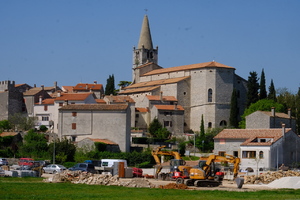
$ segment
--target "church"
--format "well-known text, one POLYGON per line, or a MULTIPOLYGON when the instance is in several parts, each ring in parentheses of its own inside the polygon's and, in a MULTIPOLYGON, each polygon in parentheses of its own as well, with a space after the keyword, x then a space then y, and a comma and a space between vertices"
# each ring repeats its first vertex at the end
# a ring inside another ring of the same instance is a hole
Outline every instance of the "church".
POLYGON ((155 117, 171 132, 173 136, 180 135, 191 130, 196 131, 200 131, 201 120, 203 119, 205 128, 216 128, 229 126, 231 96, 234 88, 237 92, 237 96, 239 116, 243 114, 245 107, 247 88, 247 81, 235 73, 235 68, 218 62, 214 61, 164 68, 158 65, 158 47, 153 48, 148 16, 145 14, 142 24, 138 46, 133 48, 132 84, 120 90, 119 95, 126 95, 131 97, 135 102, 135 127, 145 129, 155 117))

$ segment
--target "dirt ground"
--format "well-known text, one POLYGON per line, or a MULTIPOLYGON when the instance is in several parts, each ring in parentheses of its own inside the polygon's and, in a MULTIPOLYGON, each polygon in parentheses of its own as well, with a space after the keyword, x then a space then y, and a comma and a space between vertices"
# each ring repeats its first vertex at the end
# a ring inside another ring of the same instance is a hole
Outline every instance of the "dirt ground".
MULTIPOLYGON (((191 190, 217 190, 234 191, 238 191, 242 192, 247 191, 269 190, 271 190, 274 188, 270 188, 265 185, 245 184, 244 184, 242 188, 238 189, 237 184, 233 181, 224 180, 222 184, 223 185, 221 185, 217 187, 200 187, 188 186, 188 189, 191 190)), ((173 181, 164 181, 150 178, 148 179, 147 179, 150 183, 154 185, 158 188, 163 188, 160 186, 165 186, 167 185, 172 186, 172 184, 176 183, 173 181)), ((42 177, 47 178, 54 176, 51 174, 43 174, 42 177)), ((124 178, 120 178, 120 182, 121 181, 127 182, 132 179, 124 178)), ((177 189, 179 188, 172 187, 168 187, 171 188, 177 189)), ((143 179, 145 178, 141 178, 139 179, 143 179)))

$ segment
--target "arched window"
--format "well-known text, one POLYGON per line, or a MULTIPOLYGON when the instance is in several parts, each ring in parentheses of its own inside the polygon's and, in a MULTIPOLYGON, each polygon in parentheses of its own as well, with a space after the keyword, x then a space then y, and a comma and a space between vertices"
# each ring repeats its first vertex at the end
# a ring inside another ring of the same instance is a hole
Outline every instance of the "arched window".
POLYGON ((212 123, 210 121, 208 124, 208 128, 212 128, 212 123))
POLYGON ((260 151, 259 153, 259 157, 261 160, 264 156, 263 151, 260 151))
POLYGON ((223 119, 220 123, 220 126, 224 127, 227 126, 227 122, 224 120, 223 119))
POLYGON ((208 102, 212 102, 212 89, 210 89, 212 88, 208 89, 208 102))

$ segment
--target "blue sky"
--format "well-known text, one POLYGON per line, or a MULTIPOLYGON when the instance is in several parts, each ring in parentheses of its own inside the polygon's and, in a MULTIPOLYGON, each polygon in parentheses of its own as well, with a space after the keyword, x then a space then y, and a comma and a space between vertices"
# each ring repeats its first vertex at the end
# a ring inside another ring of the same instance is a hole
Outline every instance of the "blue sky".
POLYGON ((165 68, 198 63, 207 62, 214 60, 223 64, 236 68, 236 73, 247 80, 249 75, 250 71, 256 71, 259 78, 263 67, 266 78, 266 86, 269 87, 272 78, 276 88, 286 88, 296 94, 300 85, 299 71, 300 45, 300 1, 295 0, 197 0, 73 0, 0 0, 0 80, 13 80, 18 84, 22 83, 50 86, 57 80, 59 86, 73 86, 79 83, 92 83, 96 81, 104 85, 109 75, 114 74, 116 87, 120 80, 132 81, 132 60, 133 46, 137 46, 143 18, 147 10, 154 47, 159 46, 158 64, 165 68))

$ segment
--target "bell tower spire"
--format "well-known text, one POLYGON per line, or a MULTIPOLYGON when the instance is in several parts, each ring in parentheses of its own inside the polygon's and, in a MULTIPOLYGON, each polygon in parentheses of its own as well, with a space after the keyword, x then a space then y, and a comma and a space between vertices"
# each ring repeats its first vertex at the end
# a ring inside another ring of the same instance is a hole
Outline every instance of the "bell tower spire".
POLYGON ((151 35, 148 17, 149 16, 145 15, 143 21, 141 30, 140 35, 138 46, 136 49, 134 46, 133 51, 133 68, 135 68, 141 65, 151 62, 157 64, 158 58, 158 47, 155 48, 157 49, 153 49, 153 45, 151 35))

